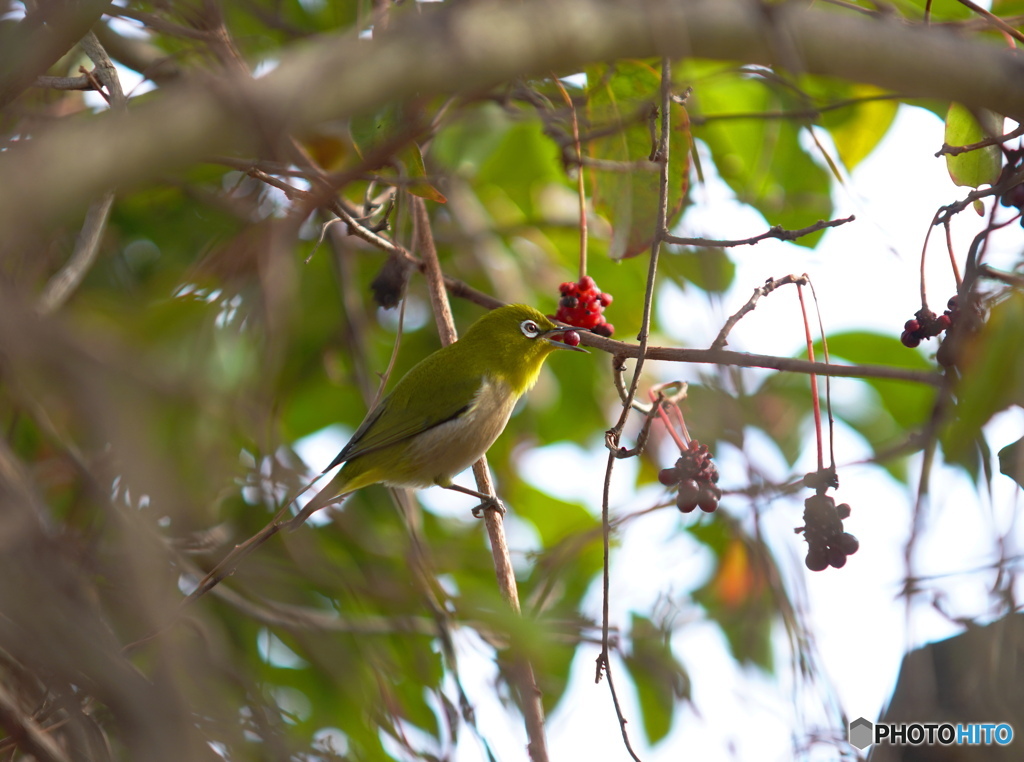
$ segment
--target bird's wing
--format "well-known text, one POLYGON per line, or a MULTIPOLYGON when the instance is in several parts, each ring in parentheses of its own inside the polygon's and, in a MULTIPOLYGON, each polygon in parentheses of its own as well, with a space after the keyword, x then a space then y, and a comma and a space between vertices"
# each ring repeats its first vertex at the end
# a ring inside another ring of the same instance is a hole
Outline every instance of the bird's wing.
POLYGON ((452 373, 441 373, 425 360, 400 381, 393 391, 382 400, 366 417, 347 444, 325 471, 360 456, 396 444, 464 414, 472 407, 483 380, 474 375, 452 378, 452 373), (415 379, 415 383, 406 383, 411 376, 415 379))

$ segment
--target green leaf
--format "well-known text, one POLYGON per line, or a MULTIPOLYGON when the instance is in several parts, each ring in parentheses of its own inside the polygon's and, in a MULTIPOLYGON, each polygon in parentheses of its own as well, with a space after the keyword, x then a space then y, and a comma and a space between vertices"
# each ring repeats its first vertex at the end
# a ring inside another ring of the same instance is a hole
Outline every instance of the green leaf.
MULTIPOLYGON (((951 178, 956 185, 976 188, 982 185, 994 183, 999 178, 1002 162, 1002 154, 998 146, 988 146, 958 155, 945 155, 947 168, 951 178)), ((945 119, 945 144, 952 146, 965 146, 981 141, 989 137, 1002 134, 1002 119, 991 112, 983 112, 979 114, 982 122, 967 108, 957 103, 951 103, 945 119)))
POLYGON ((672 247, 662 259, 659 265, 663 273, 669 276, 683 288, 692 285, 711 293, 723 293, 731 286, 735 278, 736 264, 721 248, 710 247, 693 249, 685 249, 677 253, 672 247))
MULTIPOLYGON (((652 138, 659 126, 657 103, 660 91, 660 74, 646 63, 639 61, 620 61, 614 65, 598 64, 587 67, 588 90, 587 115, 592 129, 621 125, 611 136, 588 141, 587 145, 591 158, 633 164, 650 160, 654 147, 652 138)), ((659 203, 659 167, 654 164, 625 171, 608 171, 597 168, 586 168, 592 183, 595 208, 611 222, 613 231, 610 255, 616 259, 632 257, 648 248, 656 232, 659 203)), ((690 137, 688 116, 681 105, 672 103, 670 116, 671 120, 668 211, 669 227, 680 212, 688 186, 690 137)))
MULTIPOLYGON (((695 82, 693 100, 697 111, 705 122, 694 128, 694 135, 708 146, 719 174, 736 193, 739 200, 749 204, 761 212, 769 223, 791 229, 803 227, 831 216, 830 175, 803 150, 799 140, 800 126, 791 120, 763 118, 762 114, 795 107, 775 93, 765 82, 734 72, 722 72, 695 82)), ((798 245, 813 248, 822 235, 821 231, 797 240, 798 245)))

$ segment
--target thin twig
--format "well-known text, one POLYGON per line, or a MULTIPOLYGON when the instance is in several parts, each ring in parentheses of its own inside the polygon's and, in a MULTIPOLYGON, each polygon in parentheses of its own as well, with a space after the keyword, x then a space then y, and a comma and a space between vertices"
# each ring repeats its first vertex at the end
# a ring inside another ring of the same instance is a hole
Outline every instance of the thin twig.
MULTIPOLYGON (((817 448, 817 470, 821 471, 824 467, 823 434, 821 424, 821 415, 817 379, 817 375, 810 374, 810 387, 817 448)), ((797 284, 797 292, 802 313, 808 357, 810 361, 814 361, 813 343, 805 301, 803 295, 803 284, 797 284)))
POLYGON ((586 208, 585 177, 582 164, 583 160, 578 119, 574 103, 565 88, 557 77, 552 74, 552 80, 558 88, 565 101, 570 112, 572 129, 573 145, 575 152, 575 156, 580 165, 577 172, 577 190, 579 206, 580 249, 578 274, 581 281, 587 272, 587 247, 588 229, 586 208))
MULTIPOLYGON (((50 314, 62 306, 85 277, 96 259, 114 200, 114 193, 108 190, 90 206, 72 254, 65 266, 50 279, 40 296, 38 308, 42 314, 50 314)), ((95 65, 95 70, 91 73, 106 89, 111 108, 116 111, 124 111, 127 102, 121 86, 116 69, 93 32, 89 32, 81 41, 80 45, 95 65)))
POLYGON ((75 247, 67 263, 47 283, 39 299, 38 307, 40 314, 51 314, 63 305, 82 281, 95 261, 114 200, 114 192, 107 192, 90 206, 76 241, 75 247))
POLYGON ((1015 129, 1010 132, 1003 135, 995 136, 991 136, 977 142, 961 146, 954 146, 944 143, 941 149, 935 153, 935 157, 940 157, 944 155, 955 156, 982 148, 995 145, 999 145, 1013 139, 1024 135, 1024 125, 1020 125, 1015 129))
POLYGON ((997 15, 969 0, 958 0, 960 3, 984 18, 991 26, 999 30, 1020 42, 1024 42, 1024 35, 997 15))
POLYGON ((792 241, 827 228, 835 227, 856 220, 855 215, 848 216, 850 217, 825 221, 820 220, 813 225, 796 230, 788 230, 778 226, 773 226, 766 232, 746 239, 726 240, 720 240, 701 238, 685 238, 666 234, 661 239, 667 243, 679 245, 724 248, 746 245, 752 245, 766 239, 777 239, 785 241, 792 241))
POLYGON ((711 350, 721 350, 727 345, 727 336, 735 326, 745 315, 754 310, 758 301, 783 285, 795 284, 799 285, 806 282, 806 276, 799 276, 791 274, 778 279, 768 279, 763 286, 755 288, 751 297, 739 310, 728 318, 716 338, 711 345, 711 350))

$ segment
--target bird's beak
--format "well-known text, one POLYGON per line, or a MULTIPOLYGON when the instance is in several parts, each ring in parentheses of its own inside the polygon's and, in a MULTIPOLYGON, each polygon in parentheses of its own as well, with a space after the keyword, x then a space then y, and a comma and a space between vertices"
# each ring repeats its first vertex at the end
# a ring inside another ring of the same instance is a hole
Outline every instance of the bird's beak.
POLYGON ((570 330, 578 332, 582 331, 587 332, 587 329, 575 328, 560 328, 562 327, 540 333, 540 337, 556 348, 577 351, 585 353, 590 353, 585 349, 578 346, 572 346, 559 340, 564 333, 570 330), (554 338, 557 335, 559 339, 554 338))

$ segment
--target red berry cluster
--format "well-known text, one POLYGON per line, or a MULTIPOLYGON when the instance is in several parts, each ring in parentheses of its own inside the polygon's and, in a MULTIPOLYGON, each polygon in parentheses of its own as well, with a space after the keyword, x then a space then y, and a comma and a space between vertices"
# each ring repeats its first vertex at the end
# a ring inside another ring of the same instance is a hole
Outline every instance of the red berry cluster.
POLYGON ((834 500, 829 496, 821 493, 812 495, 805 500, 805 508, 803 516, 805 525, 796 529, 798 533, 802 532, 808 544, 808 551, 804 563, 810 571, 821 571, 830 566, 838 569, 846 565, 847 557, 859 550, 859 542, 852 534, 844 532, 842 521, 850 516, 851 510, 848 504, 835 505, 834 500))
POLYGON ((944 316, 948 316, 950 325, 945 338, 940 346, 936 355, 937 361, 945 367, 956 366, 962 354, 961 348, 970 341, 980 330, 984 322, 984 309, 980 302, 977 298, 966 300, 970 306, 967 310, 961 309, 958 298, 955 294, 949 299, 944 316))
POLYGON ((922 340, 936 336, 950 328, 952 321, 949 311, 937 317, 933 311, 923 308, 915 314, 915 318, 907 321, 905 325, 905 329, 901 335, 901 341, 905 346, 913 348, 918 346, 922 340))
POLYGON ((571 282, 562 283, 559 288, 561 296, 555 318, 564 323, 589 330, 596 334, 606 337, 611 337, 615 327, 604 320, 603 310, 612 303, 612 295, 600 291, 595 282, 590 276, 583 276, 577 283, 571 282))
POLYGON ((702 511, 710 513, 716 510, 723 492, 717 485, 719 475, 706 445, 702 445, 696 440, 691 440, 688 445, 688 449, 683 452, 673 467, 660 470, 658 477, 659 481, 666 486, 678 484, 679 488, 676 503, 681 512, 689 513, 699 506, 702 511))

